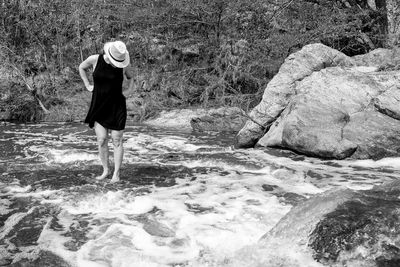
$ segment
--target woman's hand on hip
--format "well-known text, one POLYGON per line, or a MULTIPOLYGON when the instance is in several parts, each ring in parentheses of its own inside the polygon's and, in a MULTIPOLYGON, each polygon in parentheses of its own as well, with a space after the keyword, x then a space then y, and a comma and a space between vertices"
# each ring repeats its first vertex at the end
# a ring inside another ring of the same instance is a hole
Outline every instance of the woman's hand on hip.
POLYGON ((94 87, 95 86, 88 84, 90 85, 85 85, 86 89, 91 92, 93 91, 94 87))

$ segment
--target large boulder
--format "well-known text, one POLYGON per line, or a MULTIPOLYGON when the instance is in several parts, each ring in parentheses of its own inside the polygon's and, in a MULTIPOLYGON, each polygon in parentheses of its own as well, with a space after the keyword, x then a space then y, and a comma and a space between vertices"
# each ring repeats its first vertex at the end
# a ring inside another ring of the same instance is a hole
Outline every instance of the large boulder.
POLYGON ((238 147, 265 146, 287 148, 303 154, 317 157, 342 159, 348 157, 377 159, 390 156, 398 156, 400 152, 400 94, 397 86, 400 82, 400 73, 396 71, 378 71, 382 65, 394 64, 397 59, 390 50, 380 49, 364 56, 350 58, 340 52, 320 44, 307 45, 301 50, 288 57, 278 73, 267 86, 261 103, 253 109, 250 115, 252 117, 239 132, 236 139, 238 147))
POLYGON ((310 266, 346 266, 382 267, 387 266, 400 266, 400 216, 399 212, 400 202, 398 198, 400 187, 398 181, 381 186, 377 186, 369 190, 335 189, 313 197, 292 208, 290 212, 283 217, 274 228, 267 233, 259 240, 258 244, 247 247, 238 252, 238 257, 244 266, 288 266, 293 267, 310 266))
POLYGON ((315 225, 309 236, 309 246, 313 251, 313 258, 324 264, 340 263, 341 266, 400 266, 400 216, 399 212, 400 206, 400 202, 398 198, 400 190, 397 184, 395 187, 378 188, 371 190, 355 192, 352 198, 342 204, 337 206, 335 210, 324 215, 322 219, 315 225))

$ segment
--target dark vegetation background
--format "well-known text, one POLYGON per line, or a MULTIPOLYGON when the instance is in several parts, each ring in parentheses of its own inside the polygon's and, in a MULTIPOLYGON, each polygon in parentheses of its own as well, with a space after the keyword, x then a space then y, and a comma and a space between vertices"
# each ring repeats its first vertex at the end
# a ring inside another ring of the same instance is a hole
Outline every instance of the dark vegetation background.
POLYGON ((0 114, 2 118, 21 121, 70 121, 83 119, 90 101, 90 93, 86 91, 79 77, 77 67, 87 56, 100 52, 104 42, 117 39, 125 42, 131 55, 135 76, 135 92, 133 97, 128 98, 128 105, 135 115, 133 119, 142 120, 155 115, 162 110, 177 108, 235 106, 247 111, 259 103, 265 86, 277 71, 287 56, 307 44, 320 42, 339 50, 350 56, 365 53, 375 48, 391 46, 387 34, 387 10, 385 1, 377 1, 374 8, 365 0, 214 0, 0 0, 0 114))

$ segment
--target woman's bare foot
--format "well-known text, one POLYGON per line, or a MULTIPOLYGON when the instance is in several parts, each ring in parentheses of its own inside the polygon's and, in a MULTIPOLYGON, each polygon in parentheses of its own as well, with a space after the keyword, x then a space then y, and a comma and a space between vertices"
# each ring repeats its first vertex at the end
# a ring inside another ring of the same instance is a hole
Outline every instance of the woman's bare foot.
POLYGON ((104 169, 102 175, 101 175, 95 178, 98 180, 102 180, 107 177, 110 173, 108 169, 104 169))
POLYGON ((111 178, 110 183, 115 183, 120 181, 120 176, 119 171, 115 172, 113 174, 112 180, 111 178))

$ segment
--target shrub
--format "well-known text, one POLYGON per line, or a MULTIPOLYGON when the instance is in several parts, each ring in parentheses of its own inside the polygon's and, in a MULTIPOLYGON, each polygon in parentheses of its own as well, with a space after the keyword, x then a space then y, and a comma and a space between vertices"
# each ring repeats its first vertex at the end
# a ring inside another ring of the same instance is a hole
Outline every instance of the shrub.
POLYGON ((24 88, 24 86, 17 83, 13 83, 9 91, 10 93, 5 99, 0 102, 0 104, 4 110, 9 111, 9 119, 13 121, 24 122, 36 122, 42 119, 44 114, 37 101, 32 94, 24 88))

